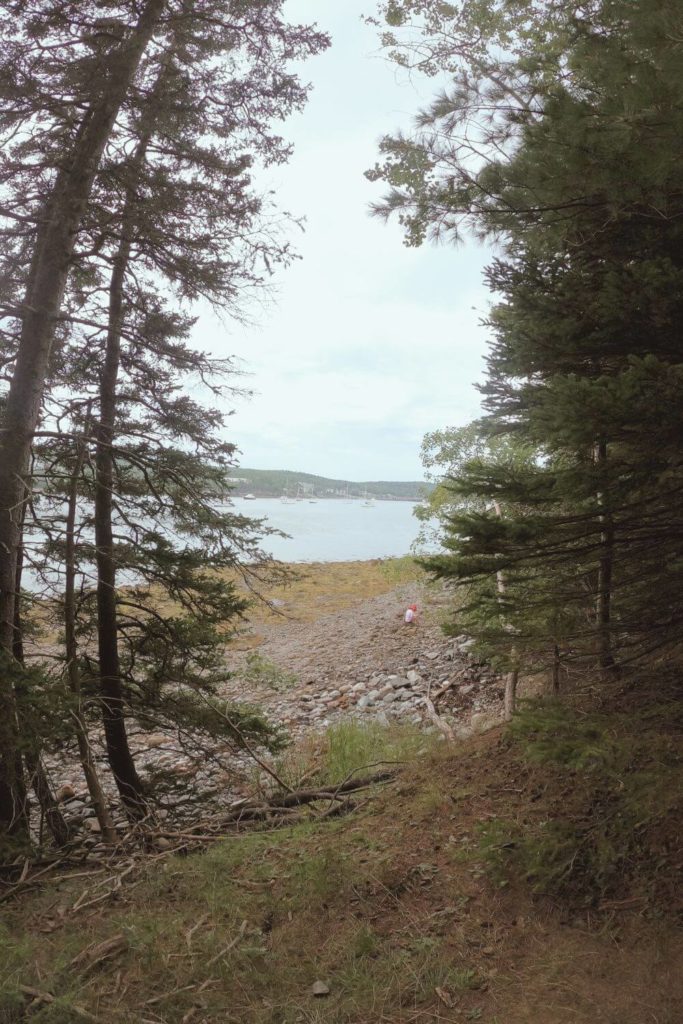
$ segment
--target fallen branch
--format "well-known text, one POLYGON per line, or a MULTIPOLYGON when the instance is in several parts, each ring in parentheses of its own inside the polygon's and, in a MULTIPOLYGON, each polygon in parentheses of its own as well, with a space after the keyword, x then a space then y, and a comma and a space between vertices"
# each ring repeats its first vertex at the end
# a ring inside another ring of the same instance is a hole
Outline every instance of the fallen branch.
POLYGON ((230 950, 234 948, 243 936, 247 927, 247 921, 243 920, 239 930, 237 934, 226 947, 208 961, 205 967, 210 968, 227 954, 230 950))
MULTIPOLYGON (((55 996, 50 993, 46 992, 24 985, 18 986, 20 992, 38 1003, 51 1004, 55 1002, 55 996)), ((92 1024, 103 1024, 102 1020, 80 1006, 72 1003, 69 1008, 78 1016, 92 1024)))
POLYGON ((88 972, 100 964, 124 951, 128 945, 128 941, 123 933, 118 933, 112 937, 99 943, 90 945, 77 954, 69 964, 72 969, 88 972))
POLYGON ((429 719, 442 733, 449 742, 456 743, 456 737, 454 731, 438 714, 429 696, 425 696, 423 700, 427 715, 429 719))

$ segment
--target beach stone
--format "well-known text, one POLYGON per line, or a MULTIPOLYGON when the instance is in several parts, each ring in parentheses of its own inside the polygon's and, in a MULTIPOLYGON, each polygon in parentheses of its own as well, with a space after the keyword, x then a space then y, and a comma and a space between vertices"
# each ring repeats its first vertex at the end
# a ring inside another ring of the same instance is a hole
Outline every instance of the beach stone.
POLYGON ((144 739, 144 745, 148 748, 156 748, 161 746, 167 741, 167 737, 163 734, 158 733, 154 734, 151 734, 144 739))
POLYGON ((473 733, 479 734, 490 730, 501 724, 501 719, 499 715, 493 712, 490 711, 486 712, 479 712, 472 715, 470 721, 470 727, 473 733))
POLYGON ((81 800, 75 799, 76 800, 69 801, 65 809, 69 814, 81 814, 85 811, 87 806, 85 802, 81 800))

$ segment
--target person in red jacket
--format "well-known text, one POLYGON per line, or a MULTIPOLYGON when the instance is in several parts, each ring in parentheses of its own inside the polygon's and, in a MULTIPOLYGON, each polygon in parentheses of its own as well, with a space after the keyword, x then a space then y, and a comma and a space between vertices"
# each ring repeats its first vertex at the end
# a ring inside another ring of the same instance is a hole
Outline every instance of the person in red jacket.
POLYGON ((403 620, 405 624, 417 624, 417 605, 413 604, 408 607, 405 612, 403 620))

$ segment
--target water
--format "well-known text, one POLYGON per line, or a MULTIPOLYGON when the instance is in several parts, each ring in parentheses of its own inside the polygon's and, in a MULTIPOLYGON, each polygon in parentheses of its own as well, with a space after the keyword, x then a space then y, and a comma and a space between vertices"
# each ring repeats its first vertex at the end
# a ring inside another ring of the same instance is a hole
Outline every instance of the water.
POLYGON ((359 501, 320 499, 313 505, 306 500, 284 505, 279 499, 263 499, 247 500, 234 498, 234 508, 241 513, 258 518, 267 518, 268 524, 289 534, 291 539, 269 537, 264 539, 263 548, 279 560, 293 562, 366 560, 372 558, 402 556, 408 553, 421 525, 413 515, 414 503, 402 501, 376 501, 370 508, 359 501))

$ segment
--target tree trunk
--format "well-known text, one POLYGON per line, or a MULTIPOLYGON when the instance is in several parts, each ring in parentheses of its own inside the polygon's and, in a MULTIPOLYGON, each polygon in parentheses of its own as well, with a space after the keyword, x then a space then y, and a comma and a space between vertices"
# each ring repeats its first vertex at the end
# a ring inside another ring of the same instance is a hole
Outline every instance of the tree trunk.
POLYGON ((553 650, 552 677, 552 692, 554 696, 558 696, 560 692, 560 653, 559 646, 555 643, 553 650))
POLYGON ((515 667, 507 674, 505 682, 504 709, 504 715, 505 721, 510 721, 513 717, 516 705, 516 698, 519 670, 515 667))
MULTIPOLYGON (((17 358, 4 412, 0 454, 0 645, 8 654, 12 649, 14 627, 15 577, 20 535, 20 517, 32 439, 38 421, 49 359, 75 241, 101 157, 120 108, 166 4, 166 0, 147 0, 132 34, 112 54, 108 76, 95 84, 96 97, 86 111, 70 155, 66 153, 51 193, 44 205, 28 278, 17 358)), ((18 727, 15 696, 10 678, 0 676, 0 829, 14 828, 22 779, 17 774, 18 727)))
MULTIPOLYGON (((601 551, 599 560, 596 605, 596 622, 598 634, 598 656, 600 668, 606 672, 615 670, 615 662, 612 653, 612 632, 611 617, 614 535, 614 525, 610 511, 601 511, 599 518, 601 529, 600 537, 601 551)), ((601 441, 596 444, 594 451, 594 461, 601 469, 605 470, 607 458, 607 445, 605 441, 601 441)), ((599 509, 605 509, 605 496, 603 491, 599 491, 597 497, 599 509)))
POLYGON ((76 706, 73 715, 80 760, 87 786, 101 831, 104 843, 115 844, 117 836, 99 780, 88 737, 87 725, 81 708, 81 687, 76 636, 75 561, 75 526, 78 491, 78 478, 83 464, 85 452, 84 443, 77 456, 71 479, 68 500, 65 542, 65 586, 64 605, 65 649, 68 677, 70 689, 76 700, 76 706))
MULTIPOLYGON (((510 721, 513 717, 516 705, 516 697, 519 671, 516 661, 517 656, 514 646, 511 651, 511 657, 513 661, 513 669, 506 675, 504 697, 504 717, 505 721, 510 721)), ((506 589, 505 578, 503 572, 499 570, 496 574, 497 591, 500 596, 504 596, 506 589)), ((494 500, 493 503, 496 514, 499 518, 502 518, 502 511, 499 503, 494 500)), ((505 625, 506 630, 512 627, 505 625)))
POLYGON ((99 386, 100 414, 97 432, 95 506, 95 526, 97 577, 98 652, 104 728, 109 760, 123 801, 130 814, 137 816, 144 812, 143 790, 128 743, 124 714, 125 696, 121 678, 118 644, 118 619, 116 599, 116 565, 114 553, 112 519, 114 483, 114 464, 112 447, 115 437, 118 379, 120 363, 121 334, 124 320, 124 285, 134 233, 138 182, 153 131, 154 97, 163 86, 166 69, 162 70, 148 105, 140 138, 131 162, 121 218, 121 231, 118 249, 114 258, 109 290, 109 311, 105 355, 99 386))
MULTIPOLYGON (((31 735, 26 735, 23 756, 28 778, 49 829, 57 846, 62 847, 70 840, 70 832, 51 787, 50 782, 41 759, 40 750, 34 745, 31 735)), ((22 539, 17 554, 16 583, 16 596, 14 610, 14 630, 12 652, 15 659, 22 666, 24 662, 22 617, 21 612, 21 589, 24 547, 22 539)), ((21 727, 22 702, 27 703, 30 697, 26 687, 18 684, 16 690, 19 723, 21 727)), ((28 817, 28 805, 25 801, 25 817, 28 817)), ((22 509, 21 534, 23 539, 23 511, 22 509)), ((24 733, 28 731, 19 729, 24 733)))

